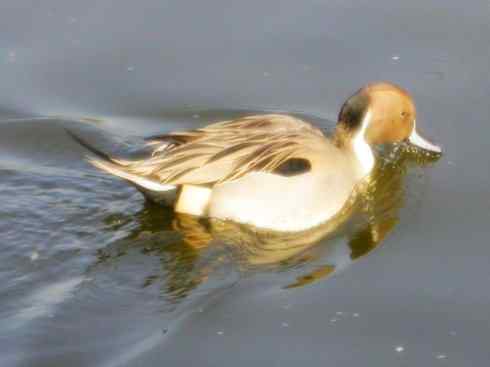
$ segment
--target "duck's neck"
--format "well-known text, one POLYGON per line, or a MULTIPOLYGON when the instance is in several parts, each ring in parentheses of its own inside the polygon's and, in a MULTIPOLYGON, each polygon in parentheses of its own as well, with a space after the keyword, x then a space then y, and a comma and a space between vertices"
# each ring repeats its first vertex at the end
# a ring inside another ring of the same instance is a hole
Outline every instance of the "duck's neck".
POLYGON ((364 176, 368 175, 374 167, 375 163, 375 157, 371 147, 366 141, 365 134, 367 127, 371 117, 371 113, 368 109, 358 129, 354 132, 345 130, 341 123, 337 128, 335 135, 335 140, 338 146, 352 154, 353 154, 360 167, 361 175, 364 176))

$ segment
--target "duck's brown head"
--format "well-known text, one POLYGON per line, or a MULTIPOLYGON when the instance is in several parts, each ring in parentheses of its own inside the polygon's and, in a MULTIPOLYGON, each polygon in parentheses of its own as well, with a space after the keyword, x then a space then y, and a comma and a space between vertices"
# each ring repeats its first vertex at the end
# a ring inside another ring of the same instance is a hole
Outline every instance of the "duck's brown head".
POLYGON ((351 137, 360 137, 370 145, 400 142, 406 140, 419 147, 432 152, 440 153, 442 149, 419 136, 416 130, 416 111, 414 103, 410 95, 403 89, 393 84, 385 82, 370 83, 358 91, 345 102, 340 112, 338 123, 339 130, 351 137))

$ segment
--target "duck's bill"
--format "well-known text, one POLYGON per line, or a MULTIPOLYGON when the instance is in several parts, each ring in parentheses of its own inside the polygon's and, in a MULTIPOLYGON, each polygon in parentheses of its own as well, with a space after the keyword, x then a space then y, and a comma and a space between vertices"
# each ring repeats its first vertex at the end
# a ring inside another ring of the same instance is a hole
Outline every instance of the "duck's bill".
POLYGON ((410 143, 420 148, 431 152, 438 153, 442 153, 442 151, 441 147, 436 145, 425 139, 419 135, 415 128, 414 128, 409 138, 408 139, 410 143))

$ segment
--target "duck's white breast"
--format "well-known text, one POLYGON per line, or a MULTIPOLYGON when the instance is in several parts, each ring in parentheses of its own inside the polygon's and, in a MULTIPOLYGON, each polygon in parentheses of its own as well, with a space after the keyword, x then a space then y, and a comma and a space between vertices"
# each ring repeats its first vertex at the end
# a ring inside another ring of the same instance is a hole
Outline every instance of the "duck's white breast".
POLYGON ((353 184, 343 176, 334 174, 330 175, 326 173, 321 175, 309 173, 288 177, 262 172, 253 172, 237 180, 215 186, 212 191, 208 207, 208 216, 216 218, 225 219, 253 225, 257 227, 280 231, 299 231, 314 227, 328 220, 341 210, 352 192, 353 184))

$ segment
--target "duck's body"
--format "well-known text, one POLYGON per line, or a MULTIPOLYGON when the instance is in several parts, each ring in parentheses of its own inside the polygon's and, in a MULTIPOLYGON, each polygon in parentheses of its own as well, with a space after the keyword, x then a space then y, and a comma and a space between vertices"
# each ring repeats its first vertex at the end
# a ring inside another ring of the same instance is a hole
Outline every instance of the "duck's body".
MULTIPOLYGON (((162 199, 167 205, 173 205, 177 212, 234 221, 277 231, 299 231, 309 229, 330 219, 342 210, 355 188, 373 169, 375 161, 370 144, 397 141, 416 135, 413 103, 402 90, 389 84, 384 83, 366 87, 348 100, 342 109, 335 134, 329 139, 318 129, 299 119, 290 116, 271 114, 254 116, 213 124, 201 129, 172 133, 151 138, 148 144, 154 148, 151 158, 135 161, 126 161, 107 157, 78 139, 83 144, 97 154, 99 158, 91 158, 90 162, 103 170, 130 181, 150 197, 162 199), (389 128, 383 127, 393 107, 401 108, 402 114, 397 109, 396 116, 402 122, 393 120, 389 128), (370 100, 370 93, 382 91, 394 94, 389 98, 370 100), (377 118, 382 118, 373 129, 372 123, 377 118), (399 105, 393 102, 393 98, 401 99, 399 105)), ((436 148, 424 140, 426 147, 436 148)))
MULTIPOLYGON (((236 179, 216 184, 209 188, 184 185, 181 191, 175 208, 178 212, 231 220, 256 226, 281 231, 297 231, 307 229, 327 221, 342 209, 362 174, 358 168, 347 155, 324 138, 318 138, 311 142, 311 149, 306 150, 294 158, 308 160, 310 167, 299 167, 297 174, 286 175, 278 170, 264 171, 251 171, 236 179), (327 160, 315 159, 316 156, 328 156, 327 160), (205 194, 200 195, 201 190, 207 190, 205 194), (201 200, 202 205, 195 206, 201 200)), ((287 159, 283 166, 288 164, 287 159)))

